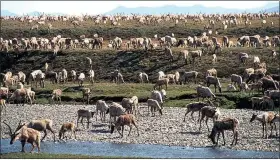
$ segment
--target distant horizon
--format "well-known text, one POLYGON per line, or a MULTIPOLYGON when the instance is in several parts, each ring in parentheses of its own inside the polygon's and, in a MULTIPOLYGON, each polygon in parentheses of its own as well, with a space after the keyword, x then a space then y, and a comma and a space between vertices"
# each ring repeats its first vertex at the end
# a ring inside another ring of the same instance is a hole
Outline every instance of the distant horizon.
POLYGON ((33 12, 48 13, 46 14, 53 13, 58 13, 71 15, 92 14, 104 14, 120 7, 130 8, 145 7, 161 7, 168 6, 187 7, 199 5, 209 8, 216 7, 220 7, 228 9, 234 9, 239 10, 259 8, 264 7, 269 4, 275 4, 280 1, 160 1, 101 1, 1 1, 1 11, 7 10, 8 11, 16 14, 20 16, 29 13, 33 12), (67 7, 61 7, 65 5, 67 7))

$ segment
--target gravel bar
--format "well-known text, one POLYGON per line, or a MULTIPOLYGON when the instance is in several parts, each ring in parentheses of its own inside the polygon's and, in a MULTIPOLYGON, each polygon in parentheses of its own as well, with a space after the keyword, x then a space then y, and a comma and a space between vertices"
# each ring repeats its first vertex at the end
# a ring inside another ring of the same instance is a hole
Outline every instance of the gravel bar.
MULTIPOLYGON (((137 122, 139 130, 140 136, 138 136, 135 127, 133 127, 131 135, 127 138, 128 130, 128 126, 125 127, 124 136, 122 139, 116 130, 112 135, 108 125, 109 115, 106 115, 106 119, 107 123, 101 123, 99 115, 96 122, 96 114, 91 123, 89 129, 84 128, 80 123, 76 133, 77 135, 77 140, 84 141, 97 141, 117 143, 151 144, 156 144, 199 147, 212 146, 212 142, 208 138, 209 131, 208 133, 205 121, 202 122, 202 133, 198 133, 199 123, 197 124, 198 112, 194 112, 195 121, 191 120, 190 112, 186 117, 186 122, 183 122, 183 117, 186 111, 186 108, 165 107, 162 116, 157 112, 155 117, 148 116, 147 107, 144 103, 140 105, 141 116, 140 114, 137 118, 137 122)), ((230 117, 234 117, 238 118, 240 125, 238 129, 239 133, 238 142, 237 146, 231 146, 233 135, 232 131, 225 131, 226 145, 222 146, 223 142, 221 134, 218 147, 239 150, 279 151, 279 145, 280 147, 279 136, 277 139, 274 131, 273 133, 274 137, 266 139, 262 138, 262 126, 260 122, 256 121, 249 123, 250 119, 253 113, 262 113, 262 111, 255 111, 247 109, 220 109, 222 116, 219 118, 230 117)), ((53 120, 53 127, 56 133, 56 137, 58 137, 58 132, 61 126, 65 122, 76 122, 77 118, 77 110, 83 108, 92 110, 96 110, 93 105, 28 105, 22 106, 20 105, 8 104, 6 116, 2 115, 2 122, 5 118, 14 130, 21 119, 23 122, 27 122, 33 119, 40 119, 47 118, 53 120)), ((2 124, 3 138, 9 138, 8 133, 8 128, 2 124)), ((47 141, 52 141, 52 135, 50 131, 48 131, 47 141)), ((208 123, 210 130, 213 126, 212 119, 209 119, 208 123)), ((270 127, 268 124, 268 136, 270 133, 270 127)), ((279 133, 279 123, 277 123, 277 128, 279 133)), ((87 122, 85 118, 83 122, 87 122)))

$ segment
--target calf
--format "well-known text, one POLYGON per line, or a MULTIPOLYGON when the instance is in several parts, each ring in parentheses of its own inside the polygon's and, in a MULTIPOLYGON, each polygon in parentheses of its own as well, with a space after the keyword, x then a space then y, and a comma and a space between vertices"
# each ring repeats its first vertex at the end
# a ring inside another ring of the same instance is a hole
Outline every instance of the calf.
POLYGON ((59 139, 64 139, 65 137, 65 132, 70 131, 71 131, 70 139, 71 138, 73 133, 75 137, 76 140, 75 125, 75 123, 71 122, 66 122, 68 123, 64 123, 61 127, 61 128, 59 132, 59 139))

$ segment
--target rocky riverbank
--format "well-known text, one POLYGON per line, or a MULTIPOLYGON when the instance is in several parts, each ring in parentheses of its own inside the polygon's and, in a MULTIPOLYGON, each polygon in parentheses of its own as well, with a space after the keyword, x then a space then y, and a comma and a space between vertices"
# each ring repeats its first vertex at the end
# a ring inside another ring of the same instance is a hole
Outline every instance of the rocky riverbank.
MULTIPOLYGON (((183 122, 183 118, 186 111, 186 108, 164 108, 163 114, 161 117, 157 112, 156 117, 148 116, 145 104, 141 104, 141 114, 137 119, 140 136, 138 137, 134 126, 130 137, 127 137, 128 131, 128 126, 125 127, 124 136, 122 139, 116 131, 111 135, 108 123, 101 123, 99 115, 96 122, 96 117, 92 118, 93 122, 89 129, 84 129, 80 123, 76 135, 77 133, 77 140, 86 141, 97 141, 119 143, 134 143, 157 144, 201 147, 212 146, 212 142, 207 137, 210 132, 208 132, 204 120, 202 124, 202 132, 198 133, 199 123, 191 119, 190 112, 186 118, 186 122, 183 122)), ((230 146, 233 137, 232 135, 232 131, 225 131, 226 146, 219 146, 223 148, 241 150, 279 151, 280 141, 275 136, 275 130, 273 133, 274 137, 266 139, 262 138, 262 128, 260 122, 256 121, 249 123, 252 114, 257 112, 256 111, 245 109, 220 109, 221 113, 221 118, 228 117, 236 117, 240 121, 238 143, 236 146, 230 146)), ((56 132, 56 138, 58 138, 58 132, 63 122, 76 122, 77 117, 76 110, 83 108, 94 110, 96 109, 91 105, 32 105, 18 106, 11 104, 7 106, 7 115, 2 117, 2 122, 5 118, 14 130, 21 119, 23 122, 27 122, 33 119, 40 119, 45 118, 52 119, 54 123, 53 127, 56 132)), ((8 128, 2 124, 3 138, 8 138, 8 128)), ((52 134, 48 131, 47 141, 52 140, 52 134)), ((209 127, 211 130, 213 124, 211 118, 208 122, 209 127)), ((223 145, 222 134, 220 137, 219 144, 223 145)), ((197 121, 198 113, 194 113, 195 120, 197 121)), ((270 127, 268 124, 268 134, 270 134, 270 127)), ((106 120, 108 121, 109 117, 107 114, 106 120)), ((277 128, 279 131, 279 124, 277 124, 277 128)), ((259 111, 256 113, 261 113, 263 111, 259 111)))

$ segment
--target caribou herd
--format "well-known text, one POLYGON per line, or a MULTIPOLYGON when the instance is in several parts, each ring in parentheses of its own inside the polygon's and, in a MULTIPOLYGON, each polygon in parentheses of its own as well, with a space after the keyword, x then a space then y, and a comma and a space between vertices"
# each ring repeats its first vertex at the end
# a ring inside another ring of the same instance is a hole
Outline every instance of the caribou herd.
MULTIPOLYGON (((131 38, 128 40, 124 41, 119 37, 115 37, 114 39, 108 40, 108 44, 106 48, 108 49, 112 48, 117 50, 124 49, 138 49, 142 48, 146 50, 150 49, 151 50, 159 48, 164 48, 166 54, 170 56, 171 60, 173 60, 172 47, 180 47, 184 48, 191 47, 195 49, 198 47, 202 47, 202 52, 209 52, 213 50, 214 54, 222 50, 222 48, 239 47, 280 47, 280 39, 277 35, 270 37, 266 36, 262 38, 260 35, 242 36, 237 39, 236 43, 231 40, 226 36, 221 37, 222 43, 219 42, 217 37, 203 31, 200 36, 189 36, 185 38, 178 38, 167 35, 159 38, 156 34, 153 38, 143 37, 131 38)), ((74 39, 67 37, 66 38, 59 35, 52 38, 39 38, 35 37, 25 38, 17 39, 19 38, 8 39, 4 40, 3 38, 0 38, 0 50, 7 52, 11 50, 19 52, 21 50, 52 50, 54 55, 57 55, 58 51, 66 49, 75 49, 79 48, 96 49, 104 49, 104 39, 96 34, 92 38, 81 35, 79 39, 74 39)), ((181 53, 184 57, 186 59, 189 54, 194 58, 201 56, 202 53, 199 53, 197 50, 188 52, 182 50, 181 53)), ((272 54, 275 58, 277 54, 276 52, 272 54)))
MULTIPOLYGON (((7 17, 0 17, 3 22, 10 20, 18 21, 32 25, 31 30, 38 29, 39 31, 40 27, 47 24, 49 30, 53 29, 52 23, 59 21, 63 23, 71 22, 76 28, 82 25, 84 21, 93 21, 96 25, 109 23, 115 26, 121 25, 126 21, 135 21, 143 25, 154 25, 167 22, 174 23, 175 26, 182 22, 186 24, 191 22, 195 24, 200 24, 208 19, 209 20, 204 27, 205 31, 198 36, 188 36, 185 38, 178 38, 173 34, 160 37, 157 34, 152 37, 135 37, 123 41, 121 37, 106 40, 97 34, 91 36, 82 35, 78 38, 64 37, 60 35, 51 38, 25 37, 6 39, 0 38, 0 50, 8 53, 11 50, 17 51, 26 50, 52 50, 55 57, 60 50, 83 48, 99 50, 106 48, 110 48, 118 50, 139 49, 149 50, 158 49, 162 49, 169 58, 170 63, 174 62, 173 48, 177 48, 181 49, 178 58, 183 57, 185 64, 189 62, 194 64, 195 60, 213 51, 212 63, 218 63, 218 52, 224 48, 237 47, 268 47, 275 48, 280 46, 280 40, 279 35, 272 36, 246 35, 239 37, 236 41, 232 40, 227 36, 220 37, 217 32, 212 33, 217 25, 222 25, 224 30, 231 27, 245 25, 250 25, 252 20, 258 20, 263 27, 267 24, 267 17, 279 17, 279 13, 260 13, 258 14, 224 14, 172 15, 170 14, 158 16, 152 15, 138 15, 92 16, 88 15, 78 16, 49 16, 44 14, 39 16, 7 17), (104 46, 105 41, 109 43, 104 46)), ((263 97, 252 97, 252 109, 274 109, 275 105, 280 103, 280 93, 279 88, 280 72, 268 75, 266 63, 270 62, 261 62, 259 57, 254 56, 251 68, 245 68, 243 75, 233 74, 228 78, 230 82, 227 87, 227 91, 223 90, 217 70, 209 67, 204 73, 200 73, 194 70, 181 72, 181 71, 165 74, 162 70, 156 74, 157 79, 147 100, 148 111, 151 111, 152 116, 156 116, 156 110, 163 117, 164 104, 167 97, 168 89, 174 84, 183 85, 192 81, 197 84, 196 89, 198 102, 191 103, 186 105, 187 111, 185 116, 190 112, 199 112, 199 116, 200 130, 202 120, 206 117, 206 123, 209 133, 210 131, 207 124, 208 119, 212 117, 214 124, 211 133, 209 137, 215 145, 219 142, 215 140, 216 135, 222 133, 224 138, 224 130, 232 130, 234 134, 232 144, 237 144, 238 134, 239 120, 235 118, 230 118, 218 119, 222 115, 217 105, 212 102, 217 99, 216 92, 216 87, 220 93, 222 92, 231 92, 235 91, 244 92, 262 91, 263 97), (203 74, 204 78, 203 83, 198 81, 198 74, 203 74), (207 99, 207 102, 201 102, 198 98, 207 99), (210 85, 214 85, 215 91, 210 90, 210 85)), ((43 69, 34 70, 28 74, 21 71, 15 73, 9 72, 1 73, 1 81, 3 85, 0 90, 1 115, 4 109, 6 112, 7 103, 29 103, 31 106, 35 101, 35 93, 30 87, 45 87, 56 83, 61 84, 78 81, 84 99, 90 104, 91 89, 84 86, 84 81, 87 80, 93 85, 96 77, 90 56, 85 58, 85 62, 88 66, 88 71, 79 73, 74 70, 68 71, 64 68, 57 72, 49 69, 48 64, 45 64, 43 69), (52 82, 49 84, 45 84, 46 79, 52 82), (16 86, 14 92, 9 88, 16 86)), ((101 121, 106 123, 106 114, 110 114, 110 124, 111 134, 116 127, 122 138, 125 124, 130 127, 129 136, 133 124, 139 133, 137 123, 137 116, 140 116, 138 97, 134 96, 132 97, 125 97, 120 103, 97 100, 96 105, 96 111, 81 109, 77 111, 78 118, 76 124, 71 122, 63 124, 59 132, 59 139, 64 138, 65 131, 70 131, 76 136, 76 131, 79 119, 83 125, 83 118, 87 119, 87 129, 91 120, 96 114, 96 122, 99 111, 101 121)), ((18 139, 22 140, 22 151, 24 151, 24 146, 27 141, 32 144, 32 151, 36 145, 40 151, 40 131, 44 131, 45 135, 42 139, 43 140, 47 134, 46 130, 50 130, 54 135, 55 142, 55 134, 52 128, 53 120, 45 119, 40 120, 33 120, 27 124, 19 124, 16 130, 13 133, 10 126, 5 120, 3 123, 8 126, 11 138, 11 143, 18 139)), ((257 120, 261 122, 263 126, 263 133, 267 124, 271 124, 271 133, 272 135, 273 124, 276 131, 275 123, 280 121, 279 115, 272 112, 265 112, 264 114, 258 115, 253 115, 251 121, 257 120)), ((108 74, 112 83, 125 83, 126 76, 117 69, 108 74)), ((248 63, 248 58, 253 55, 243 52, 231 52, 240 63, 248 63)), ((151 83, 147 73, 141 72, 139 73, 134 73, 140 83, 151 83)), ((51 94, 52 99, 61 102, 63 91, 59 88, 55 88, 51 94)), ((271 62, 277 61, 278 52, 274 48, 271 52, 271 62)), ((275 22, 270 21, 270 25, 273 26, 275 22)))
MULTIPOLYGON (((77 27, 81 26, 85 22, 91 22, 95 25, 105 24, 120 25, 123 23, 134 22, 144 25, 174 24, 175 26, 183 23, 184 24, 204 25, 204 32, 199 36, 195 35, 182 38, 175 38, 175 36, 172 32, 168 37, 164 35, 160 38, 157 33, 152 37, 133 37, 127 40, 124 40, 120 37, 116 37, 108 40, 107 48, 121 49, 125 47, 126 49, 135 48, 153 49, 159 47, 166 47, 179 46, 184 47, 191 46, 195 48, 198 47, 202 47, 206 49, 213 48, 216 52, 223 47, 227 47, 254 46, 254 47, 263 46, 269 47, 270 46, 277 47, 280 43, 279 36, 277 35, 271 37, 265 36, 261 38, 260 35, 246 35, 239 37, 236 43, 235 43, 226 36, 221 37, 222 43, 218 42, 218 38, 219 34, 217 30, 221 25, 224 30, 228 28, 237 27, 245 27, 251 24, 251 21, 256 21, 264 27, 269 23, 268 18, 279 17, 279 13, 275 12, 276 13, 262 13, 254 14, 250 13, 236 14, 197 14, 193 15, 189 14, 176 14, 154 15, 139 15, 135 14, 129 15, 102 15, 62 16, 52 16, 44 14, 37 16, 2 16, 1 19, 5 24, 5 21, 17 21, 20 23, 31 25, 32 30, 36 29, 38 30, 46 24, 49 30, 55 28, 51 23, 65 24, 69 23, 77 27)), ((62 37, 62 35, 58 35, 54 37, 16 37, 9 39, 6 37, 0 39, 0 44, 1 50, 10 51, 8 50, 31 49, 53 50, 55 55, 61 49, 81 48, 100 49, 104 48, 104 39, 96 33, 92 35, 82 35, 78 38, 68 37, 62 37)), ((272 20, 269 26, 273 27, 274 23, 272 20)))

